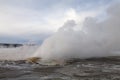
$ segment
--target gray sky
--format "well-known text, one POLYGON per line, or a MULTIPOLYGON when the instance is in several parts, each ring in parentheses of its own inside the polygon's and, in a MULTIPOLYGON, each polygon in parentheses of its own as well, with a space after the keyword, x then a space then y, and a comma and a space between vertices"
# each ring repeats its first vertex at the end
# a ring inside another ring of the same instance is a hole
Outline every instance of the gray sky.
POLYGON ((1 42, 8 41, 9 43, 9 40, 6 40, 8 36, 9 39, 13 38, 16 40, 13 40, 13 41, 31 39, 38 41, 42 40, 46 37, 55 32, 68 20, 74 20, 82 24, 82 23, 86 17, 97 17, 101 19, 105 16, 105 9, 111 4, 120 0, 0 0, 0 40, 1 42), (2 37, 5 36, 7 37, 2 37), (10 37, 11 36, 13 37, 10 37))

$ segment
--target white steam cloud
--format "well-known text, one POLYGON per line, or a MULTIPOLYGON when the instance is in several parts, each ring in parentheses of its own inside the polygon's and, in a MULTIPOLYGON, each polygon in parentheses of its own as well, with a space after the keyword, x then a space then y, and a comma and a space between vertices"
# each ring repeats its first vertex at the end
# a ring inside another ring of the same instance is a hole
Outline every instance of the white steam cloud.
POLYGON ((81 25, 77 24, 74 20, 67 21, 63 26, 63 27, 58 30, 54 35, 45 40, 41 47, 38 50, 35 54, 34 56, 41 57, 48 60, 51 59, 61 59, 78 58, 83 58, 98 57, 111 56, 120 55, 120 4, 115 4, 107 9, 108 18, 103 21, 100 22, 95 19, 97 18, 92 18, 90 17, 85 19, 84 24, 83 22, 82 29, 79 30, 75 28, 77 27, 81 27, 81 25))

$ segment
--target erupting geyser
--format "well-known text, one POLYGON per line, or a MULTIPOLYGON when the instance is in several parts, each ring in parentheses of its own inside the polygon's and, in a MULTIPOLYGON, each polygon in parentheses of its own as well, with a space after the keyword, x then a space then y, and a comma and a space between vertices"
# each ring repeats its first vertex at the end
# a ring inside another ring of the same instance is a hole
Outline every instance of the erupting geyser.
POLYGON ((112 6, 107 9, 107 15, 108 13, 107 19, 106 19, 102 21, 97 21, 96 18, 92 18, 90 17, 86 18, 82 26, 82 29, 79 30, 74 28, 79 27, 81 27, 81 25, 77 24, 76 21, 72 20, 67 21, 56 33, 44 41, 42 45, 35 54, 34 56, 40 57, 45 60, 56 60, 54 59, 62 60, 72 58, 85 58, 96 57, 113 56, 120 55, 120 4, 117 4, 112 6))

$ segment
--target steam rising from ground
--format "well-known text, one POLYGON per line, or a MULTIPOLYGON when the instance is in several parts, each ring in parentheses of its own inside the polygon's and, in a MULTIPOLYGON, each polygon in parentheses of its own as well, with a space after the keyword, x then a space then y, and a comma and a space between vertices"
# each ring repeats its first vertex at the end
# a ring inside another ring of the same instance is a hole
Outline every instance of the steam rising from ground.
POLYGON ((0 48, 0 59, 3 60, 18 60, 25 59, 29 57, 40 57, 44 60, 65 60, 71 58, 85 58, 96 57, 115 56, 120 55, 120 3, 118 3, 108 8, 107 11, 108 16, 106 17, 108 18, 103 21, 99 21, 95 18, 90 17, 86 18, 83 24, 79 23, 76 23, 76 21, 72 20, 67 21, 56 33, 44 41, 43 43, 37 51, 36 50, 37 48, 37 46, 33 47, 25 46, 18 48, 12 48, 8 49, 0 48), (35 51, 37 52, 35 53, 34 53, 35 51))
POLYGON ((14 48, 0 48, 0 60, 25 60, 27 58, 31 57, 32 54, 33 56, 33 54, 36 50, 38 47, 39 46, 26 46, 25 44, 25 46, 14 48))
POLYGON ((99 57, 108 56, 119 55, 120 53, 120 4, 115 4, 107 9, 108 18, 103 21, 100 22, 95 19, 97 18, 92 18, 90 17, 86 18, 83 24, 84 25, 79 25, 79 23, 77 23, 73 20, 68 21, 64 24, 62 28, 61 28, 52 36, 45 40, 41 47, 38 50, 35 54, 34 56, 41 57, 44 59, 61 59, 78 58, 82 58, 99 57), (78 27, 82 27, 82 29, 75 29, 78 27))

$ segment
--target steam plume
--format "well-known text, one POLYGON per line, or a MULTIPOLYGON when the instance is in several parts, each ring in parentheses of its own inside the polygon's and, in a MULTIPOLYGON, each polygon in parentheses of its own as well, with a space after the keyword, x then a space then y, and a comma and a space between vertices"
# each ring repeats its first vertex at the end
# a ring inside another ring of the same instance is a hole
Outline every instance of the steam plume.
POLYGON ((47 39, 46 39, 42 45, 35 54, 34 56, 38 56, 43 58, 44 59, 61 59, 78 58, 83 58, 98 57, 111 56, 120 55, 120 4, 115 4, 107 9, 108 18, 103 21, 99 22, 95 19, 97 18, 92 18, 90 17, 86 18, 83 24, 82 29, 78 30, 76 30, 76 27, 81 27, 81 25, 77 24, 74 20, 70 20, 65 23, 56 33, 47 39))

